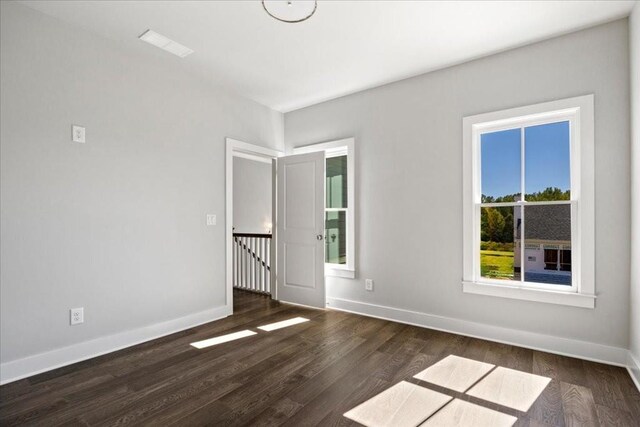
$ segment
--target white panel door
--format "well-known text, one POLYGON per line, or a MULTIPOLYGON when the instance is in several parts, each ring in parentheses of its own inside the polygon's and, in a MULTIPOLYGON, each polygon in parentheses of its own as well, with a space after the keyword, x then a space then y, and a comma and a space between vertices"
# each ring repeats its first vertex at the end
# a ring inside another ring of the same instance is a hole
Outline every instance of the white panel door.
POLYGON ((276 282, 278 299, 282 301, 322 308, 326 306, 324 275, 324 207, 325 161, 324 152, 311 153, 277 158, 277 277, 276 282))

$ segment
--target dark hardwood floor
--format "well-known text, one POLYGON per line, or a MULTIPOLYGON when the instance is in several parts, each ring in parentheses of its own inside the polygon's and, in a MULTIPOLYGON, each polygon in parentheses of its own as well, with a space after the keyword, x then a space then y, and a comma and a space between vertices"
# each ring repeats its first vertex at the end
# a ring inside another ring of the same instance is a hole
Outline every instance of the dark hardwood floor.
POLYGON ((0 390, 0 425, 116 425, 135 424, 158 425, 282 425, 293 426, 318 425, 354 425, 343 413, 400 381, 404 380, 518 417, 517 426, 640 426, 640 394, 626 371, 620 368, 331 310, 313 310, 279 303, 262 296, 237 291, 234 295, 235 314, 230 317, 113 353, 2 386, 0 390), (526 414, 417 380, 411 377, 450 354, 549 377, 551 382, 526 414), (188 344, 219 335, 256 327, 297 316, 308 317, 308 322, 199 350, 188 344))

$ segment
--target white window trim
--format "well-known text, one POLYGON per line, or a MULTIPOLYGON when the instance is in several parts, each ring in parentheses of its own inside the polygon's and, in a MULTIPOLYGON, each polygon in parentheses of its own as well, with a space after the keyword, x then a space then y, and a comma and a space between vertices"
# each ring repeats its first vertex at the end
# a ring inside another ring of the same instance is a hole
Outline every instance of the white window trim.
POLYGON ((472 116, 463 118, 463 279, 462 284, 463 292, 477 294, 587 308, 595 308, 595 268, 594 167, 594 99, 593 94, 472 116), (573 285, 571 291, 560 291, 537 285, 533 287, 523 282, 519 285, 488 280, 479 276, 479 261, 475 251, 479 246, 480 233, 475 211, 480 200, 479 137, 481 133, 514 128, 526 121, 526 126, 557 121, 567 120, 571 116, 571 151, 572 265, 573 285))
POLYGON ((325 263, 325 275, 346 278, 355 278, 355 262, 356 256, 355 233, 355 151, 355 138, 344 139, 327 142, 308 145, 294 148, 292 154, 302 154, 306 153, 324 151, 327 157, 332 157, 347 154, 347 190, 348 194, 347 222, 347 264, 343 265, 339 264, 325 263))

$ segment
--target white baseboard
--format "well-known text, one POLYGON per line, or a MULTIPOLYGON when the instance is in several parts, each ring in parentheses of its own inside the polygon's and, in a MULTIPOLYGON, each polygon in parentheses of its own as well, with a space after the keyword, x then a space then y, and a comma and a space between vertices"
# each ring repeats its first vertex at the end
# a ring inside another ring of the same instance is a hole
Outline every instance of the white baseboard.
POLYGON ((232 314, 232 309, 226 305, 163 322, 91 340, 0 364, 0 384, 4 384, 54 369, 85 360, 148 341, 222 318, 232 314))
POLYGON ((337 298, 327 297, 327 306, 330 308, 422 327, 523 347, 541 351, 624 367, 628 367, 628 349, 610 346, 530 332, 477 323, 469 321, 378 305, 337 298))
MULTIPOLYGON (((327 297, 327 306, 331 308, 377 318, 508 344, 619 366, 626 367, 640 391, 640 362, 626 349, 547 335, 476 323, 463 320, 337 298, 327 297)), ((233 313, 227 306, 223 306, 164 322, 84 342, 0 364, 0 384, 4 384, 125 348, 229 316, 233 313)))
POLYGON ((628 353, 628 361, 627 368, 631 377, 640 392, 640 361, 635 357, 630 350, 628 353))

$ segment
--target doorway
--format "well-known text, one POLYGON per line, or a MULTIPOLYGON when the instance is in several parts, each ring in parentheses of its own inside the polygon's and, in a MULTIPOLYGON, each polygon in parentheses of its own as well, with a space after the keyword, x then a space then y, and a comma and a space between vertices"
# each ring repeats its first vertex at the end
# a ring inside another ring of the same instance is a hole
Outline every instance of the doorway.
POLYGON ((227 254, 227 305, 232 315, 234 283, 239 283, 239 288, 271 294, 272 298, 286 302, 313 307, 326 308, 325 275, 349 278, 355 277, 354 218, 354 149, 353 138, 294 148, 292 155, 284 156, 281 152, 227 138, 226 234, 227 254), (234 201, 234 167, 239 169, 246 159, 255 167, 260 162, 265 170, 271 161, 271 218, 266 217, 264 206, 258 209, 263 213, 251 212, 253 224, 249 229, 242 225, 248 215, 234 215, 234 209, 253 209, 260 204, 257 200, 258 196, 250 196, 254 189, 245 187, 261 179, 262 191, 268 193, 269 187, 263 187, 268 178, 264 170, 262 178, 236 177, 236 181, 248 180, 243 191, 249 194, 248 208, 239 199, 234 201), (326 185, 330 185, 330 203, 326 203, 326 185), (326 259, 325 255, 335 253, 334 257, 326 259))
POLYGON ((275 268, 272 267, 276 260, 274 247, 275 235, 274 225, 275 221, 275 159, 283 154, 281 152, 229 138, 226 141, 226 272, 226 305, 229 310, 229 314, 233 314, 233 286, 262 293, 273 293, 275 281, 275 268))
POLYGON ((266 295, 271 295, 272 284, 270 274, 271 269, 270 250, 272 238, 272 160, 245 156, 233 156, 233 288, 266 295))

